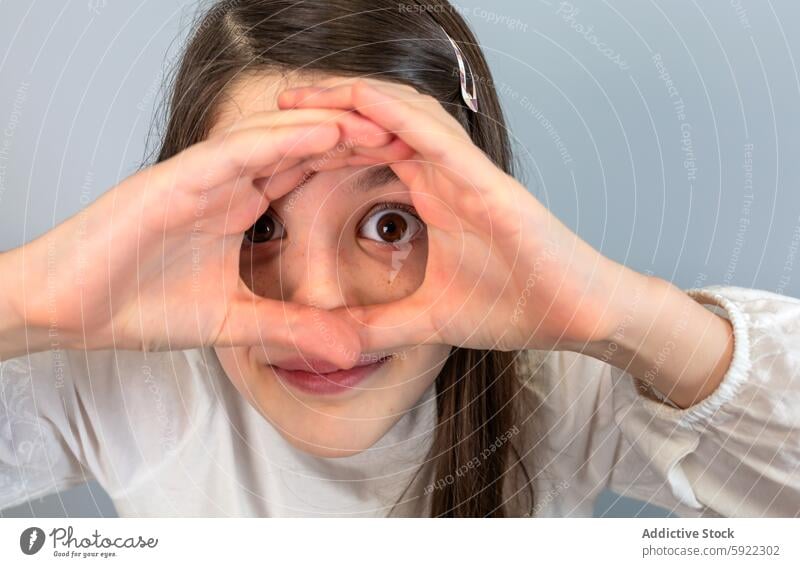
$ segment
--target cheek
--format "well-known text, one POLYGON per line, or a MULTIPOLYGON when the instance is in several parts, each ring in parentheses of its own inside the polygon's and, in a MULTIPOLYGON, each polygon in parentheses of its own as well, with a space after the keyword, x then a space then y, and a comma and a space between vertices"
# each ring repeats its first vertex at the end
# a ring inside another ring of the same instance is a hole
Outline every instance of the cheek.
POLYGON ((281 276, 278 268, 280 260, 276 254, 268 254, 261 252, 253 253, 243 250, 240 259, 240 278, 251 291, 258 296, 273 299, 281 299, 281 276))
POLYGON ((358 254, 350 261, 344 263, 343 269, 349 271, 350 281, 360 280, 368 285, 377 296, 373 302, 377 303, 400 299, 409 295, 419 288, 424 280, 427 262, 427 242, 422 239, 394 249, 371 241, 363 241, 359 243, 358 254))

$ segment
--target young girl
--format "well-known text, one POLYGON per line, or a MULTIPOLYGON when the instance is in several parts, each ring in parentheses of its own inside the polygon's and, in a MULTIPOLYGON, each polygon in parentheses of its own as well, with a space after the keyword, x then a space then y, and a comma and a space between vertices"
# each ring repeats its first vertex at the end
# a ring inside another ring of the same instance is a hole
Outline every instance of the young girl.
POLYGON ((199 23, 176 74, 159 162, 123 181, 80 213, 26 246, 0 254, 0 508, 95 478, 109 492, 120 516, 590 516, 595 496, 606 487, 689 516, 796 516, 800 511, 800 300, 754 289, 714 286, 683 291, 662 279, 630 270, 604 257, 568 230, 513 178, 509 139, 486 61, 461 16, 445 2, 239 0, 217 4, 199 23))

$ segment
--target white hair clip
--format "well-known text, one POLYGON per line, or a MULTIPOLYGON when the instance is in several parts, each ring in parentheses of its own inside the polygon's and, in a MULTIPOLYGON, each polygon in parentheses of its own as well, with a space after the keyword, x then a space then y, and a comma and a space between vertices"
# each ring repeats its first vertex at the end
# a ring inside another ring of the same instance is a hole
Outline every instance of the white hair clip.
POLYGON ((460 85, 462 97, 467 106, 474 112, 478 112, 478 102, 476 93, 475 82, 471 69, 465 59, 460 49, 454 40, 447 33, 444 28, 440 26, 442 30, 445 34, 453 47, 455 52, 458 64, 460 79, 460 85), (469 92, 467 87, 468 79, 471 84, 471 92, 469 92))

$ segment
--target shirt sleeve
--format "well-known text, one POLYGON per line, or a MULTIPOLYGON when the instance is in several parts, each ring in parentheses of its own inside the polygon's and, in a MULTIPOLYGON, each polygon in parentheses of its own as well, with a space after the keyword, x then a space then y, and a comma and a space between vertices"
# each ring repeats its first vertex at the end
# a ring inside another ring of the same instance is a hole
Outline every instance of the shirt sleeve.
POLYGON ((75 406, 75 393, 66 351, 55 350, 40 352, 4 361, 0 366, 0 510, 82 483, 93 478, 82 462, 81 447, 68 417, 69 409, 75 406))
POLYGON ((800 300, 767 291, 730 286, 710 286, 686 290, 687 294, 730 321, 734 331, 734 352, 731 364, 717 389, 706 398, 686 409, 674 407, 643 395, 627 375, 617 377, 614 384, 614 414, 622 434, 667 482, 675 501, 698 511, 707 508, 722 516, 751 517, 771 516, 792 517, 800 515, 800 300))
POLYGON ((94 351, 44 351, 0 363, 0 509, 4 508, 93 479, 116 501, 162 468, 176 462, 184 445, 192 438, 197 427, 205 423, 205 418, 217 405, 207 362, 212 349, 193 349, 182 351, 143 352, 111 349, 94 351))
POLYGON ((550 379, 541 381, 538 392, 547 420, 554 423, 544 437, 544 445, 550 449, 550 468, 554 475, 566 475, 583 499, 592 499, 604 488, 666 508, 680 516, 771 517, 795 517, 800 515, 800 300, 763 290, 717 285, 685 290, 689 296, 731 322, 734 335, 733 359, 719 386, 707 397, 685 410, 660 399, 656 391, 642 391, 633 376, 600 360, 576 352, 552 352, 545 364, 550 379))

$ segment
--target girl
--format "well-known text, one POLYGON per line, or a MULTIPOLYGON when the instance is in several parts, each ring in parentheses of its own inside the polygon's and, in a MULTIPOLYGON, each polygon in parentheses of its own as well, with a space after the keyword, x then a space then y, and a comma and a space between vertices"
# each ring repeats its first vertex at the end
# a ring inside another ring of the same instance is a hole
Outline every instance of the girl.
POLYGON ((26 246, 0 254, 0 386, 0 506, 5 507, 94 477, 108 491, 121 516, 323 516, 589 516, 595 495, 605 487, 667 507, 680 515, 795 516, 800 512, 799 300, 749 288, 711 286, 683 291, 664 280, 628 269, 599 254, 550 214, 513 176, 509 139, 486 61, 464 21, 446 2, 240 0, 215 5, 197 27, 175 76, 165 136, 156 164, 125 180, 80 213, 26 246))

